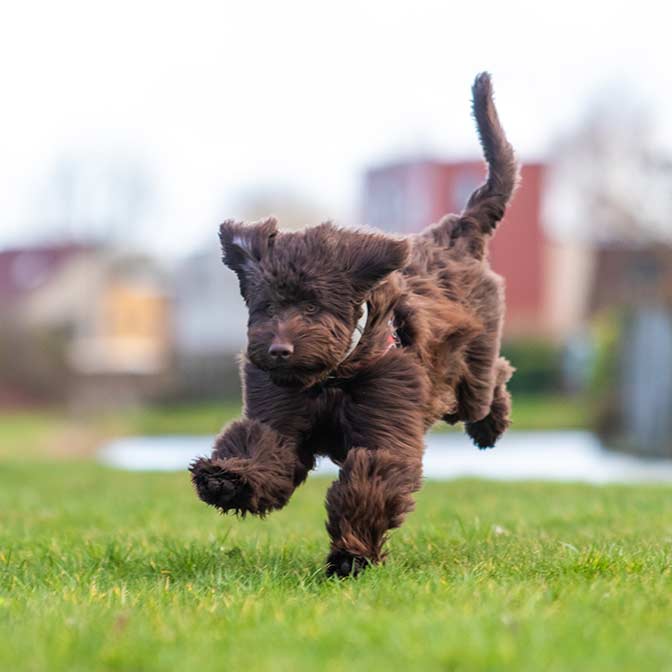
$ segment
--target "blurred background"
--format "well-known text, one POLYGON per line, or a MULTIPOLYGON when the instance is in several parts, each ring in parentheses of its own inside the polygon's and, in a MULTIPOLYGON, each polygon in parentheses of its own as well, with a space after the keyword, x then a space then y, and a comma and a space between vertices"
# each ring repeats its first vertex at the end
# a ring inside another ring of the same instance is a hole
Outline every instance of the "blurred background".
POLYGON ((244 344, 246 315, 234 274, 221 266, 216 227, 223 219, 277 215, 282 227, 296 229, 325 220, 401 233, 417 232, 449 211, 459 211, 485 172, 470 112, 470 86, 476 72, 492 72, 501 120, 523 164, 521 187, 491 246, 492 265, 507 281, 508 310, 504 350, 518 370, 512 381, 515 429, 590 429, 610 448, 650 456, 672 456, 672 227, 672 96, 668 84, 672 50, 659 3, 564 3, 561 10, 540 3, 342 2, 335 5, 291 0, 280 3, 20 2, 0 9, 0 78, 3 104, 0 125, 0 444, 2 457, 88 455, 107 438, 129 434, 212 434, 241 407, 236 356, 244 344))

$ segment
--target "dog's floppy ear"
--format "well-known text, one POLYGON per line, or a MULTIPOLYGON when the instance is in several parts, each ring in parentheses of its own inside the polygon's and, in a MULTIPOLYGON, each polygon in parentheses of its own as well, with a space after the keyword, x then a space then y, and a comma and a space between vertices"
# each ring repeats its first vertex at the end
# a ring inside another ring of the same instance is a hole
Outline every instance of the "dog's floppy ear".
POLYGON ((369 290, 378 282, 390 273, 403 267, 407 261, 409 253, 409 246, 407 241, 376 233, 365 233, 357 232, 352 234, 347 251, 348 255, 347 266, 351 275, 354 286, 358 291, 365 292, 369 290))
POLYGON ((219 234, 222 251, 222 260, 230 268, 235 271, 239 278, 241 293, 245 296, 247 282, 249 275, 256 272, 262 259, 272 247, 273 240, 277 234, 277 222, 273 217, 248 225, 229 219, 220 225, 219 234))

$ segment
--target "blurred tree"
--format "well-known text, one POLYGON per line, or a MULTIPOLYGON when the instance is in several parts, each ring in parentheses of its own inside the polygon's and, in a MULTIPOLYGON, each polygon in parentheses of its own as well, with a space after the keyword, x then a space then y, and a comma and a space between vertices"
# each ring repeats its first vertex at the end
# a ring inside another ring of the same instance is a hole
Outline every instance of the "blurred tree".
POLYGON ((582 121, 555 146, 546 202, 548 221, 554 233, 565 240, 582 243, 591 252, 591 262, 586 284, 586 317, 592 320, 594 354, 590 391, 594 427, 610 447, 653 456, 672 456, 672 386, 667 375, 656 375, 672 367, 672 230, 668 224, 672 215, 672 160, 657 141, 651 111, 632 92, 612 91, 592 103, 582 121))
POLYGON ((592 102, 578 125, 558 141, 552 151, 553 163, 547 194, 547 206, 549 223, 554 232, 562 236, 593 243, 616 242, 672 242, 672 229, 668 226, 672 207, 672 161, 660 148, 650 113, 640 99, 621 91, 611 91, 592 102))
POLYGON ((108 156, 66 156, 55 161, 38 193, 36 204, 40 235, 50 238, 67 239, 90 242, 116 242, 137 236, 152 205, 153 199, 152 181, 146 168, 139 161, 108 156))
POLYGON ((29 328, 14 319, 2 319, 0 323, 0 399, 11 401, 15 399, 32 402, 65 401, 72 390, 73 376, 67 362, 68 324, 56 329, 40 328, 29 328))

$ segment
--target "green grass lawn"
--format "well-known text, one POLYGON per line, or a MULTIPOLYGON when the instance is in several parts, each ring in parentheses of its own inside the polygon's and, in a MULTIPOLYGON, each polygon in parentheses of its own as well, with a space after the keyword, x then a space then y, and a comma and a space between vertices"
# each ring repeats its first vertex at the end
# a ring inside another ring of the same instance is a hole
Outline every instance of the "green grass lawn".
POLYGON ((323 503, 327 481, 314 479, 298 491, 288 508, 264 520, 223 518, 196 500, 186 474, 128 474, 77 461, 43 462, 0 462, 0 671, 171 670, 535 670, 659 670, 672 668, 672 488, 489 483, 477 481, 427 483, 406 526, 392 536, 389 562, 354 581, 326 580, 321 565, 327 549, 323 503))

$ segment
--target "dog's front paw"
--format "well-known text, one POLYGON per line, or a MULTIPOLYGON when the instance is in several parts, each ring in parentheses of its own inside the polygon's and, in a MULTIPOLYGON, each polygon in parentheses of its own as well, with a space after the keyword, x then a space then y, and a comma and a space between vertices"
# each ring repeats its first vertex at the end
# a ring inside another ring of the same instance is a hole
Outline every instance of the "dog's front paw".
POLYGON ((190 465, 191 477, 199 497, 202 501, 223 511, 238 508, 237 503, 244 486, 236 476, 227 471, 221 463, 204 458, 200 458, 190 465))
POLYGON ((367 559, 361 556, 355 555, 342 550, 333 550, 327 558, 326 567, 327 577, 336 576, 339 578, 354 577, 361 573, 370 563, 367 559))

